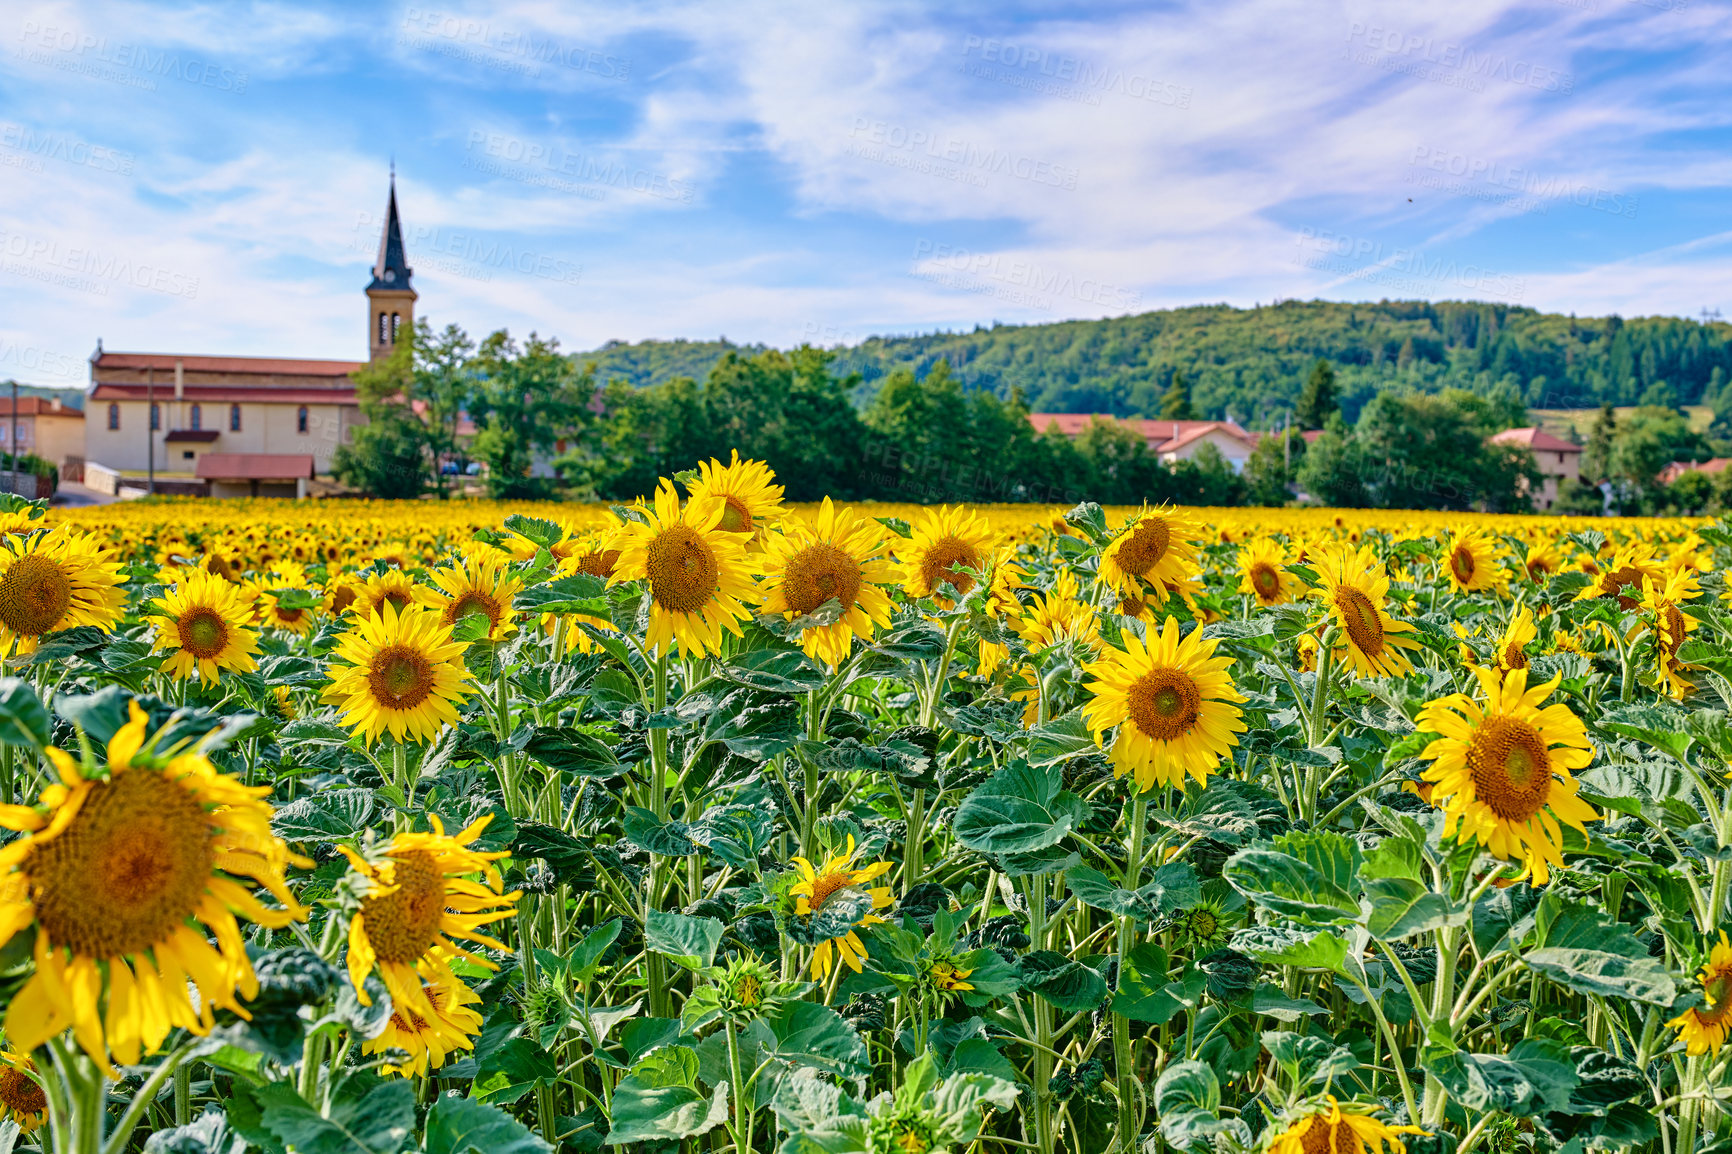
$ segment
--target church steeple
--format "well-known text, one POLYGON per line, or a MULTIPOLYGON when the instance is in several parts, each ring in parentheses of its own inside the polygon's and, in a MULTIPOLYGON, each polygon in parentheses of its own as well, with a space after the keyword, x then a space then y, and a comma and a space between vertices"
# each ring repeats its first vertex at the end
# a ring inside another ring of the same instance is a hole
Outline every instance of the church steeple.
POLYGON ((371 281, 365 290, 369 300, 369 337, 370 359, 378 359, 390 354, 404 327, 413 325, 413 303, 418 297, 411 285, 412 270, 407 263, 395 191, 395 179, 393 162, 385 219, 371 281))

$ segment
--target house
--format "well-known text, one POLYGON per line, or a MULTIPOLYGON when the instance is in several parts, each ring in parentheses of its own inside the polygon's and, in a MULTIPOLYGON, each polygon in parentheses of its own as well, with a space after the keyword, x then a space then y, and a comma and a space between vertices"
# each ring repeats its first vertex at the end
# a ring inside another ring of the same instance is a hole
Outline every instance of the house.
POLYGON ((1699 472, 1712 475, 1722 472, 1732 463, 1732 458, 1714 458, 1702 463, 1686 462, 1672 462, 1658 474, 1658 480, 1664 484, 1671 484, 1684 474, 1690 472, 1699 472))
POLYGON ((85 449, 84 414, 81 410, 65 405, 58 398, 18 397, 15 410, 11 396, 0 395, 0 453, 12 453, 15 428, 17 448, 20 452, 37 456, 60 468, 64 472, 75 471, 81 466, 85 449))
MULTIPOLYGON (((158 490, 201 495, 304 495, 311 476, 329 473, 338 447, 352 441, 354 427, 365 423, 351 376, 368 361, 109 351, 99 341, 91 362, 81 451, 96 487, 158 490)), ((393 174, 377 257, 367 289, 367 345, 370 362, 390 355, 406 325, 412 328, 416 294, 404 249, 393 174)))
POLYGON ((1151 451, 1169 465, 1192 458, 1206 444, 1213 445, 1237 473, 1242 471, 1255 446, 1255 436, 1232 421, 1180 420, 1161 420, 1141 418, 1118 418, 1108 414, 1031 413, 1028 418, 1038 434, 1056 426, 1060 433, 1073 439, 1080 435, 1096 420, 1117 423, 1143 438, 1151 451))
POLYGON ((1544 481, 1540 492, 1532 495, 1533 503, 1539 511, 1550 510, 1556 504, 1562 487, 1566 482, 1580 480, 1580 463, 1584 447, 1562 439, 1537 427, 1507 429, 1491 437, 1491 443, 1516 445, 1530 450, 1544 481))

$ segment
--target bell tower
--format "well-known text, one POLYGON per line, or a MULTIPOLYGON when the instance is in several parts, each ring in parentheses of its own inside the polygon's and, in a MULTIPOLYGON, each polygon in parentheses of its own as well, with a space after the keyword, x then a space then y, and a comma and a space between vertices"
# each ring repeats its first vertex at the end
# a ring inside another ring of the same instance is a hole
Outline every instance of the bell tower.
POLYGON ((395 182, 393 165, 385 220, 371 282, 365 290, 368 298, 369 360, 376 360, 390 355, 399 339, 406 336, 413 326, 413 308, 417 295, 411 285, 411 268, 407 265, 395 193, 395 182))

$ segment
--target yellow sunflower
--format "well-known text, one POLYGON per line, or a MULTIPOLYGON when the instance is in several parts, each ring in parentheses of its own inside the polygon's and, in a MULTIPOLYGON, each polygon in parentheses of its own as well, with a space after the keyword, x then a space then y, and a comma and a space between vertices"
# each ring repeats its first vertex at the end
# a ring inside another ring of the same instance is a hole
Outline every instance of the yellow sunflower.
POLYGON ((379 613, 382 606, 388 603, 399 611, 418 601, 417 593, 419 586, 409 574, 400 569, 389 569, 381 573, 370 571, 350 586, 354 589, 353 598, 342 611, 355 618, 365 618, 379 613))
POLYGON ((1102 554, 1099 565, 1100 577, 1122 595, 1159 601, 1176 592, 1188 598, 1194 589, 1194 576, 1199 568, 1193 542, 1200 532, 1193 521, 1176 513, 1168 506, 1142 509, 1131 518, 1102 554))
POLYGON ((1502 574, 1497 562, 1499 552, 1493 539, 1482 531, 1457 531, 1444 560, 1444 568, 1448 575, 1451 588, 1458 592, 1480 592, 1501 588, 1502 574))
POLYGON ((463 663, 464 645, 453 640, 451 630, 434 611, 417 605, 399 611, 386 602, 381 613, 361 619, 339 641, 334 654, 337 661, 328 671, 332 682, 323 692, 323 701, 337 706, 343 715, 343 723, 363 732, 371 743, 387 730, 401 743, 406 732, 419 742, 432 741, 444 725, 458 723, 456 704, 473 692, 469 673, 463 663))
POLYGON ((764 462, 752 460, 741 462, 737 449, 732 451, 730 463, 725 466, 715 458, 698 466, 699 478, 687 486, 688 497, 693 504, 713 497, 723 502, 724 508, 717 526, 723 532, 749 534, 759 533, 766 521, 773 518, 781 503, 784 489, 774 484, 775 474, 764 462))
POLYGON ((1620 609, 1626 612, 1633 611, 1640 605, 1643 581, 1664 584, 1665 567, 1655 557, 1651 547, 1637 543, 1618 549, 1609 561, 1590 569, 1591 562, 1584 562, 1583 569, 1595 578, 1575 597, 1579 601, 1602 598, 1614 599, 1620 609))
POLYGON ((751 617, 740 599, 753 597, 752 569, 745 556, 743 537, 720 528, 729 507, 718 495, 690 499, 682 509, 672 484, 664 479, 656 492, 654 510, 644 510, 645 522, 633 520, 621 526, 613 543, 620 551, 609 586, 635 580, 647 581, 651 606, 645 645, 662 652, 677 643, 681 657, 720 654, 722 629, 741 637, 739 621, 751 617))
POLYGON ((1405 1154, 1406 1147, 1398 1135, 1426 1135, 1426 1131, 1411 1125, 1389 1126, 1367 1113, 1370 1108, 1352 1104, 1353 1110, 1347 1110, 1331 1094, 1269 1141, 1268 1154, 1382 1154, 1386 1147, 1398 1154, 1405 1154))
POLYGON ((1530 690, 1526 668, 1501 674, 1493 668, 1476 669, 1483 701, 1455 693, 1427 704, 1419 714, 1418 730, 1439 735, 1418 756, 1434 763, 1421 777, 1433 783, 1432 802, 1444 811, 1443 836, 1475 841, 1501 860, 1522 860, 1537 887, 1548 883, 1550 866, 1562 867, 1561 821, 1585 833, 1585 823, 1601 816, 1576 796, 1580 786, 1569 771, 1589 766, 1595 755, 1582 721, 1564 704, 1540 705, 1560 683, 1559 677, 1530 690))
POLYGON ((1287 603, 1303 595, 1304 586, 1297 576, 1288 572, 1284 567, 1286 560, 1285 551, 1277 541, 1264 537, 1240 548, 1239 560, 1241 579, 1237 590, 1253 597, 1259 605, 1265 607, 1287 603))
POLYGON ((183 570, 180 581, 160 600, 161 612, 148 615, 156 624, 155 651, 168 651, 161 670, 179 681, 189 679, 196 670, 203 683, 215 683, 221 670, 248 672, 256 669, 257 633, 245 627, 252 614, 238 587, 204 570, 183 570))
POLYGON ((432 1014, 424 1016, 416 1007, 397 1003, 383 1033, 363 1045, 363 1052, 376 1055, 391 1050, 407 1051, 408 1059, 401 1064, 381 1066, 382 1072, 401 1076, 426 1075, 430 1069, 439 1069, 453 1052, 472 1049, 484 1023, 480 1013, 472 1007, 480 1004, 481 998, 451 972, 438 947, 430 951, 431 963, 425 958, 415 964, 422 983, 423 994, 432 1014))
POLYGON ((25 655, 35 650, 42 635, 86 624, 110 632, 121 615, 125 596, 118 587, 125 581, 119 565, 108 559, 108 550, 94 537, 65 525, 29 538, 8 533, 0 536, 0 656, 25 655))
POLYGON ((1095 644, 1099 641, 1099 623, 1093 607, 1080 600, 1078 585, 1074 576, 1067 570, 1058 573, 1051 591, 1035 594, 1021 616, 1013 625, 1029 649, 1036 652, 1066 640, 1075 640, 1095 644))
POLYGON ((854 636, 869 643, 876 628, 888 625, 894 608, 881 586, 894 580, 896 571, 886 557, 888 547, 887 530, 878 522, 847 508, 837 510, 827 496, 813 522, 791 514, 781 522, 781 532, 766 537, 761 564, 764 577, 760 610, 766 614, 780 614, 787 620, 812 614, 832 598, 838 602, 842 614, 834 623, 805 629, 800 635, 800 646, 810 656, 835 669, 848 657, 854 636))
POLYGON ((175 1026, 202 1035, 213 1025, 213 1006, 248 1016, 238 999, 256 995, 257 983, 235 915, 274 929, 306 916, 285 885, 285 867, 312 863, 293 857, 270 829, 269 787, 247 787, 218 771, 198 748, 168 754, 146 740, 147 716, 131 702, 128 721, 107 744, 107 768, 77 762, 60 749, 47 751, 61 781, 45 788, 35 806, 0 806, 0 825, 24 832, 0 851, 0 945, 33 926, 35 971, 11 1002, 4 1021, 8 1038, 26 1054, 67 1028, 98 1066, 110 1071, 109 1053, 126 1066, 157 1050, 175 1026), (264 907, 250 886, 263 886, 282 906, 264 907))
MULTIPOLYGON (((801 878, 789 891, 797 900, 796 913, 804 917, 817 913, 839 895, 849 896, 863 892, 870 899, 870 910, 886 908, 892 903, 890 887, 870 887, 865 884, 889 872, 893 864, 881 861, 859 868, 852 867, 857 850, 851 834, 844 853, 830 855, 817 870, 805 857, 794 857, 793 863, 801 878)), ((866 950, 854 928, 845 934, 816 944, 810 963, 811 974, 818 980, 826 980, 833 966, 832 953, 856 973, 861 972, 866 950)), ((853 925, 862 927, 881 923, 885 920, 868 910, 853 925)))
POLYGON ((1529 662, 1526 649, 1539 635, 1532 611, 1524 606, 1515 613, 1498 641, 1493 665, 1500 673, 1528 668, 1529 662))
MULTIPOLYGON (((984 609, 988 617, 1014 624, 1024 611, 1018 596, 1018 590, 1026 588, 1026 572, 1014 562, 1014 548, 1006 545, 997 550, 991 562, 991 574, 988 593, 984 609)), ((1009 655, 1008 646, 1001 642, 991 642, 981 637, 976 673, 989 679, 1009 655)))
POLYGON ((1318 592, 1332 612, 1342 635, 1334 650, 1335 660, 1348 662, 1358 676, 1395 676, 1413 669, 1405 650, 1418 649, 1419 643, 1406 635, 1413 627, 1393 619, 1382 608, 1390 584, 1384 568, 1369 545, 1355 550, 1345 547, 1325 553, 1318 561, 1318 572, 1323 586, 1318 592))
POLYGON ((974 588, 977 578, 967 570, 979 572, 985 569, 994 533, 984 516, 963 507, 941 506, 935 510, 926 510, 913 527, 910 537, 897 544, 903 591, 911 598, 932 600, 942 608, 949 608, 974 588))
POLYGON ((1689 636, 1700 624, 1699 620, 1685 611, 1685 603, 1700 597, 1700 588, 1692 569, 1673 570, 1662 584, 1649 579, 1644 579, 1642 607, 1650 617, 1656 678, 1671 698, 1682 698, 1695 684, 1684 677, 1677 653, 1689 636))
POLYGON ((1554 576, 1563 571, 1564 561, 1554 542, 1549 539, 1541 539, 1528 546, 1523 563, 1526 574, 1529 580, 1537 584, 1546 584, 1554 576))
POLYGON ((455 836, 446 835, 439 817, 430 814, 432 832, 399 832, 384 847, 364 853, 339 846, 363 884, 362 901, 349 920, 347 968, 361 1004, 372 1004, 363 984, 368 975, 377 971, 397 1007, 413 1010, 429 1022, 437 1016, 427 985, 445 986, 457 981, 447 962, 454 954, 493 970, 495 964, 456 945, 459 939, 503 950, 507 948, 480 928, 515 915, 518 892, 506 893, 496 863, 506 852, 482 852, 469 848, 490 823, 492 814, 480 818, 455 836), (487 884, 470 879, 480 873, 487 884))
POLYGON ((937 960, 928 967, 927 975, 932 984, 937 990, 947 993, 974 990, 974 985, 966 980, 975 971, 971 968, 959 968, 952 961, 937 960))
POLYGON ((7 1050, 0 1052, 0 1117, 10 1117, 25 1135, 32 1133, 45 1121, 48 1109, 47 1097, 39 1080, 36 1065, 29 1055, 7 1050))
POLYGON ((433 585, 417 587, 416 596, 439 614, 442 624, 453 627, 463 618, 474 615, 484 618, 488 625, 487 639, 497 640, 514 631, 516 615, 513 605, 514 598, 523 586, 522 578, 509 572, 510 556, 495 550, 467 552, 457 564, 432 570, 429 575, 433 585))
POLYGON ((258 584, 257 613, 261 624, 303 637, 310 635, 315 625, 317 613, 316 609, 283 606, 279 598, 273 594, 292 590, 309 592, 314 598, 323 601, 323 596, 316 583, 300 564, 292 561, 280 561, 273 572, 258 584))
MULTIPOLYGON (((582 573, 605 579, 612 578, 621 554, 620 550, 610 545, 612 534, 594 530, 574 531, 567 537, 554 545, 553 553, 558 562, 557 568, 562 576, 582 573)), ((604 632, 615 633, 620 632, 610 620, 586 614, 571 614, 565 637, 565 654, 575 651, 586 654, 596 652, 600 648, 587 631, 577 626, 582 623, 604 632)), ((543 631, 550 636, 555 633, 559 614, 542 614, 541 624, 543 631)))
POLYGON ((1677 1029, 1689 1055, 1696 1056, 1719 1051, 1726 1041, 1728 1030, 1732 1025, 1732 945, 1723 929, 1718 943, 1713 946, 1709 958, 1697 976, 1706 1001, 1702 1007, 1693 1007, 1666 1024, 1677 1029))
POLYGON ((1219 640, 1203 638, 1198 628, 1181 640, 1177 620, 1169 615, 1160 632, 1145 643, 1127 631, 1123 636, 1126 650, 1108 649, 1103 659, 1085 666, 1085 673, 1095 679, 1084 686, 1092 695, 1083 712, 1099 744, 1110 729, 1119 729, 1108 754, 1117 778, 1131 772, 1141 793, 1158 784, 1181 785, 1187 773, 1202 784, 1247 729, 1235 704, 1246 699, 1235 688, 1228 672, 1232 658, 1214 655, 1219 640))

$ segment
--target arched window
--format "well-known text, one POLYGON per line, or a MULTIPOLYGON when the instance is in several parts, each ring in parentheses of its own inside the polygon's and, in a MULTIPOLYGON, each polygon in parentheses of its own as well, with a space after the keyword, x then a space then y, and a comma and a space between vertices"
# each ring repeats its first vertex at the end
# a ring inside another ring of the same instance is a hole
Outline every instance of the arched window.
POLYGON ((238 404, 231 404, 229 416, 229 428, 231 432, 239 432, 242 428, 241 406, 238 404))
POLYGON ((120 409, 117 403, 110 403, 107 410, 108 416, 108 428, 111 430, 120 430, 120 409))
POLYGON ((160 406, 156 403, 152 403, 150 407, 150 428, 152 432, 157 431, 161 428, 160 419, 160 406))
POLYGON ((190 412, 190 429, 196 431, 202 429, 202 413, 200 404, 195 402, 191 405, 190 412))
POLYGON ((302 406, 298 407, 297 416, 297 432, 303 434, 308 433, 309 423, 309 412, 307 406, 302 406))
POLYGON ((396 342, 400 333, 401 323, 401 315, 394 312, 391 316, 391 339, 392 343, 396 342))
POLYGON ((382 346, 390 343, 389 319, 386 313, 381 312, 378 316, 378 343, 382 346))

